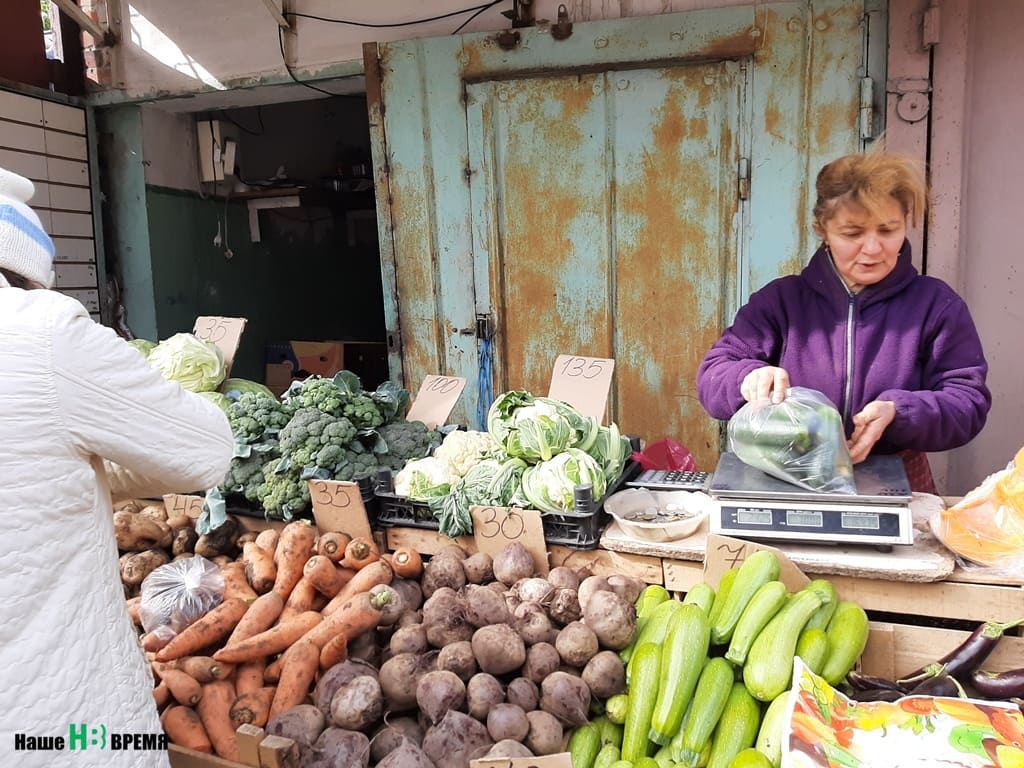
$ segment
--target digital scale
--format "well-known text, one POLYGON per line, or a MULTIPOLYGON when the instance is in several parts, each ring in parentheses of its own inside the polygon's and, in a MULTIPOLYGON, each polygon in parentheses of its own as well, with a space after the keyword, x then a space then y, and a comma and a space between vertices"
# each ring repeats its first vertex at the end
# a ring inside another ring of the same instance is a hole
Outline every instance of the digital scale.
POLYGON ((913 526, 909 503, 912 495, 902 460, 898 455, 875 455, 854 466, 854 483, 858 493, 851 495, 809 491, 771 476, 741 461, 734 453, 723 453, 706 491, 718 504, 719 509, 710 515, 710 532, 740 538, 781 540, 798 542, 870 544, 887 551, 894 544, 913 545, 913 526))

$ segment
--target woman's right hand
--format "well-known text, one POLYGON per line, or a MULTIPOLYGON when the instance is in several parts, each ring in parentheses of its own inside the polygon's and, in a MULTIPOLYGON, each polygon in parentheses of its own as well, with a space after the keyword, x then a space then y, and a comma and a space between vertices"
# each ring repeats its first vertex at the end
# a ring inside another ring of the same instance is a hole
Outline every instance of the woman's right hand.
POLYGON ((741 384, 741 395, 747 402, 770 399, 773 404, 781 403, 785 398, 785 394, 790 386, 789 374, 784 368, 772 366, 765 366, 751 371, 743 380, 741 384))

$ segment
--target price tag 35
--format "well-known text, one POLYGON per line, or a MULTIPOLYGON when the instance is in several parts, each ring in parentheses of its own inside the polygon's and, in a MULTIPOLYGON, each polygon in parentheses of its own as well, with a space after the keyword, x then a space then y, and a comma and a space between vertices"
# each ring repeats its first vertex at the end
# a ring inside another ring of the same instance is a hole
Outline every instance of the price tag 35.
POLYGON ((223 355, 229 371, 240 342, 241 336, 248 321, 244 318, 234 318, 214 316, 200 316, 196 320, 193 331, 193 335, 202 340, 215 344, 223 355))
POLYGON ((539 511, 514 508, 483 506, 474 506, 470 509, 474 530, 474 537, 477 549, 494 557, 509 543, 519 542, 528 550, 533 558, 536 572, 544 575, 548 574, 548 558, 542 523, 539 511))
POLYGON ((331 531, 342 532, 352 537, 371 537, 372 533, 364 503, 357 483, 344 481, 310 480, 309 485, 314 516, 319 532, 331 531))
POLYGON ((559 355, 556 360, 548 396, 568 403, 585 415, 603 422, 615 364, 613 359, 599 358, 570 355, 559 355))

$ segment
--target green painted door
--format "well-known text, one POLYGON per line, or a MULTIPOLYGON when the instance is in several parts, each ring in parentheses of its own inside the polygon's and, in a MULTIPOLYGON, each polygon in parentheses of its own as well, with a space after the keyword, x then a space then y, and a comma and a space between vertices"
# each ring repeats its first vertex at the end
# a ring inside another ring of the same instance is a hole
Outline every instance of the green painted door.
POLYGON ((837 1, 746 6, 575 25, 570 38, 556 41, 545 29, 520 30, 519 44, 507 51, 489 34, 368 46, 367 71, 378 186, 387 322, 393 345, 392 366, 413 390, 427 373, 464 375, 470 383, 453 418, 476 427, 492 395, 514 387, 545 393, 558 353, 613 357, 617 362, 608 415, 627 432, 652 440, 670 436, 691 448, 702 466, 714 466, 719 446, 718 425, 706 416, 695 397, 696 365, 752 289, 799 266, 811 251, 808 211, 812 176, 824 161, 857 148, 862 6, 837 1))

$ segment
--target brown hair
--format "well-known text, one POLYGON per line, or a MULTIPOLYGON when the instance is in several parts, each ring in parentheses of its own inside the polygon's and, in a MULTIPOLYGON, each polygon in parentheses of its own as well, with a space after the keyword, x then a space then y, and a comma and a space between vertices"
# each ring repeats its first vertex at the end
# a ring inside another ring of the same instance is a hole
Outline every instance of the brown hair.
POLYGON ((814 208, 814 228, 820 236, 825 225, 835 214, 837 207, 845 202, 860 206, 872 215, 878 215, 888 199, 899 201, 905 215, 910 215, 914 227, 920 223, 926 210, 928 192, 922 164, 909 156, 886 152, 881 149, 874 149, 866 153, 848 155, 830 162, 821 169, 816 180, 817 199, 814 208))
POLYGON ((35 282, 30 280, 19 274, 0 267, 0 273, 10 286, 27 290, 39 287, 35 282))

